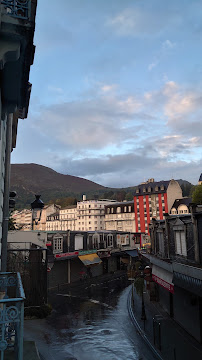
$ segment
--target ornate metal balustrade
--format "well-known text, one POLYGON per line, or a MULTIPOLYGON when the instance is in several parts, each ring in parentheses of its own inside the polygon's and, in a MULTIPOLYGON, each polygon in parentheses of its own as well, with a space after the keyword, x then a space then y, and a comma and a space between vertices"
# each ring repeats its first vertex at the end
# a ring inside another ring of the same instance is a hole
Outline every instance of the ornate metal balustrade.
POLYGON ((1 0, 1 3, 6 11, 7 14, 13 17, 21 19, 27 19, 29 18, 29 14, 30 4, 31 0, 1 0))
POLYGON ((24 302, 25 296, 21 280, 20 273, 9 273, 0 273, 0 351, 1 355, 0 359, 4 360, 7 352, 13 353, 13 357, 19 360, 23 360, 23 335, 24 313, 24 302))

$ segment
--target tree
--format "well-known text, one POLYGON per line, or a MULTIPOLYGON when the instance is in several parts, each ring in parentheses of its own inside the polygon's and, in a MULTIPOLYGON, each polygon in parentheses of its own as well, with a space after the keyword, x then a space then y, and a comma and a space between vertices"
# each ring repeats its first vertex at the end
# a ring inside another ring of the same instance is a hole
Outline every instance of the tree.
POLYGON ((196 186, 193 192, 192 197, 192 201, 198 205, 202 205, 202 184, 197 186, 196 186))
POLYGON ((132 201, 134 198, 133 194, 130 192, 128 192, 125 197, 126 200, 128 201, 132 201))

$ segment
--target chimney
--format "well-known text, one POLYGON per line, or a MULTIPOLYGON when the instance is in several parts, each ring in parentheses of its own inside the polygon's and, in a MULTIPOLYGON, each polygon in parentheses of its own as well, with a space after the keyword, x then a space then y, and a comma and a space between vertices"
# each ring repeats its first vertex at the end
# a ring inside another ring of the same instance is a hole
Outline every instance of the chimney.
POLYGON ((83 195, 83 201, 86 201, 86 195, 83 195))

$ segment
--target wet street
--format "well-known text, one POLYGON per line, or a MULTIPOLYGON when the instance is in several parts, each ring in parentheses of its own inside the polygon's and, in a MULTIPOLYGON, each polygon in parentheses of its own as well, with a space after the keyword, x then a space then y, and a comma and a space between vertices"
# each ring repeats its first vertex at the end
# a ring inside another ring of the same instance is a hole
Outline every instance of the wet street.
POLYGON ((131 322, 127 310, 127 299, 130 287, 126 287, 123 291, 106 288, 99 292, 91 291, 87 297, 74 297, 63 294, 58 294, 54 303, 54 308, 51 315, 47 319, 25 320, 25 340, 35 340, 42 359, 50 360, 52 359, 63 360, 127 360, 151 360, 155 359, 149 348, 145 344, 131 322))

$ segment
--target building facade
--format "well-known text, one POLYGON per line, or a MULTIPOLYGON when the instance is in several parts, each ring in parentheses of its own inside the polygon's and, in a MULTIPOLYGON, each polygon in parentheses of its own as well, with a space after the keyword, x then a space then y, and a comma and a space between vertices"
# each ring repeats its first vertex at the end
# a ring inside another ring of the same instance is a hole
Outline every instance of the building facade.
POLYGON ((89 231, 104 230, 105 226, 105 206, 111 204, 116 203, 116 201, 114 200, 102 199, 104 200, 84 200, 80 202, 77 203, 77 212, 76 229, 82 231, 89 231))
POLYGON ((202 343, 202 319, 201 315, 202 311, 202 214, 201 209, 191 206, 191 214, 186 214, 166 216, 166 220, 157 220, 153 219, 150 229, 151 237, 151 254, 141 254, 148 259, 152 267, 152 279, 156 285, 155 289, 156 293, 156 300, 159 301, 166 312, 190 334, 199 342, 202 343))
MULTIPOLYGON (((27 117, 31 90, 31 85, 29 82, 29 77, 30 67, 33 63, 35 48, 33 44, 33 39, 35 27, 35 20, 37 0, 24 1, 24 6, 18 1, 11 2, 6 0, 2 0, 0 4, 0 77, 1 81, 0 86, 0 174, 0 243, 1 245, 0 250, 1 254, 6 252, 6 245, 8 228, 9 206, 10 164, 10 153, 16 144, 16 140, 18 123, 18 118, 23 119, 27 117)), ((4 271, 6 265, 4 264, 4 271)))
POLYGON ((164 213, 169 213, 173 204, 176 199, 182 198, 182 191, 180 186, 178 182, 174 180, 167 181, 155 182, 154 179, 149 179, 147 182, 143 183, 136 187, 135 191, 134 200, 134 208, 136 228, 136 232, 141 232, 149 234, 149 225, 153 217, 161 221, 164 217, 164 213))
POLYGON ((134 204, 133 200, 128 202, 124 202, 111 204, 105 206, 105 229, 108 230, 131 232, 131 233, 136 232, 135 219, 134 208, 134 204))

